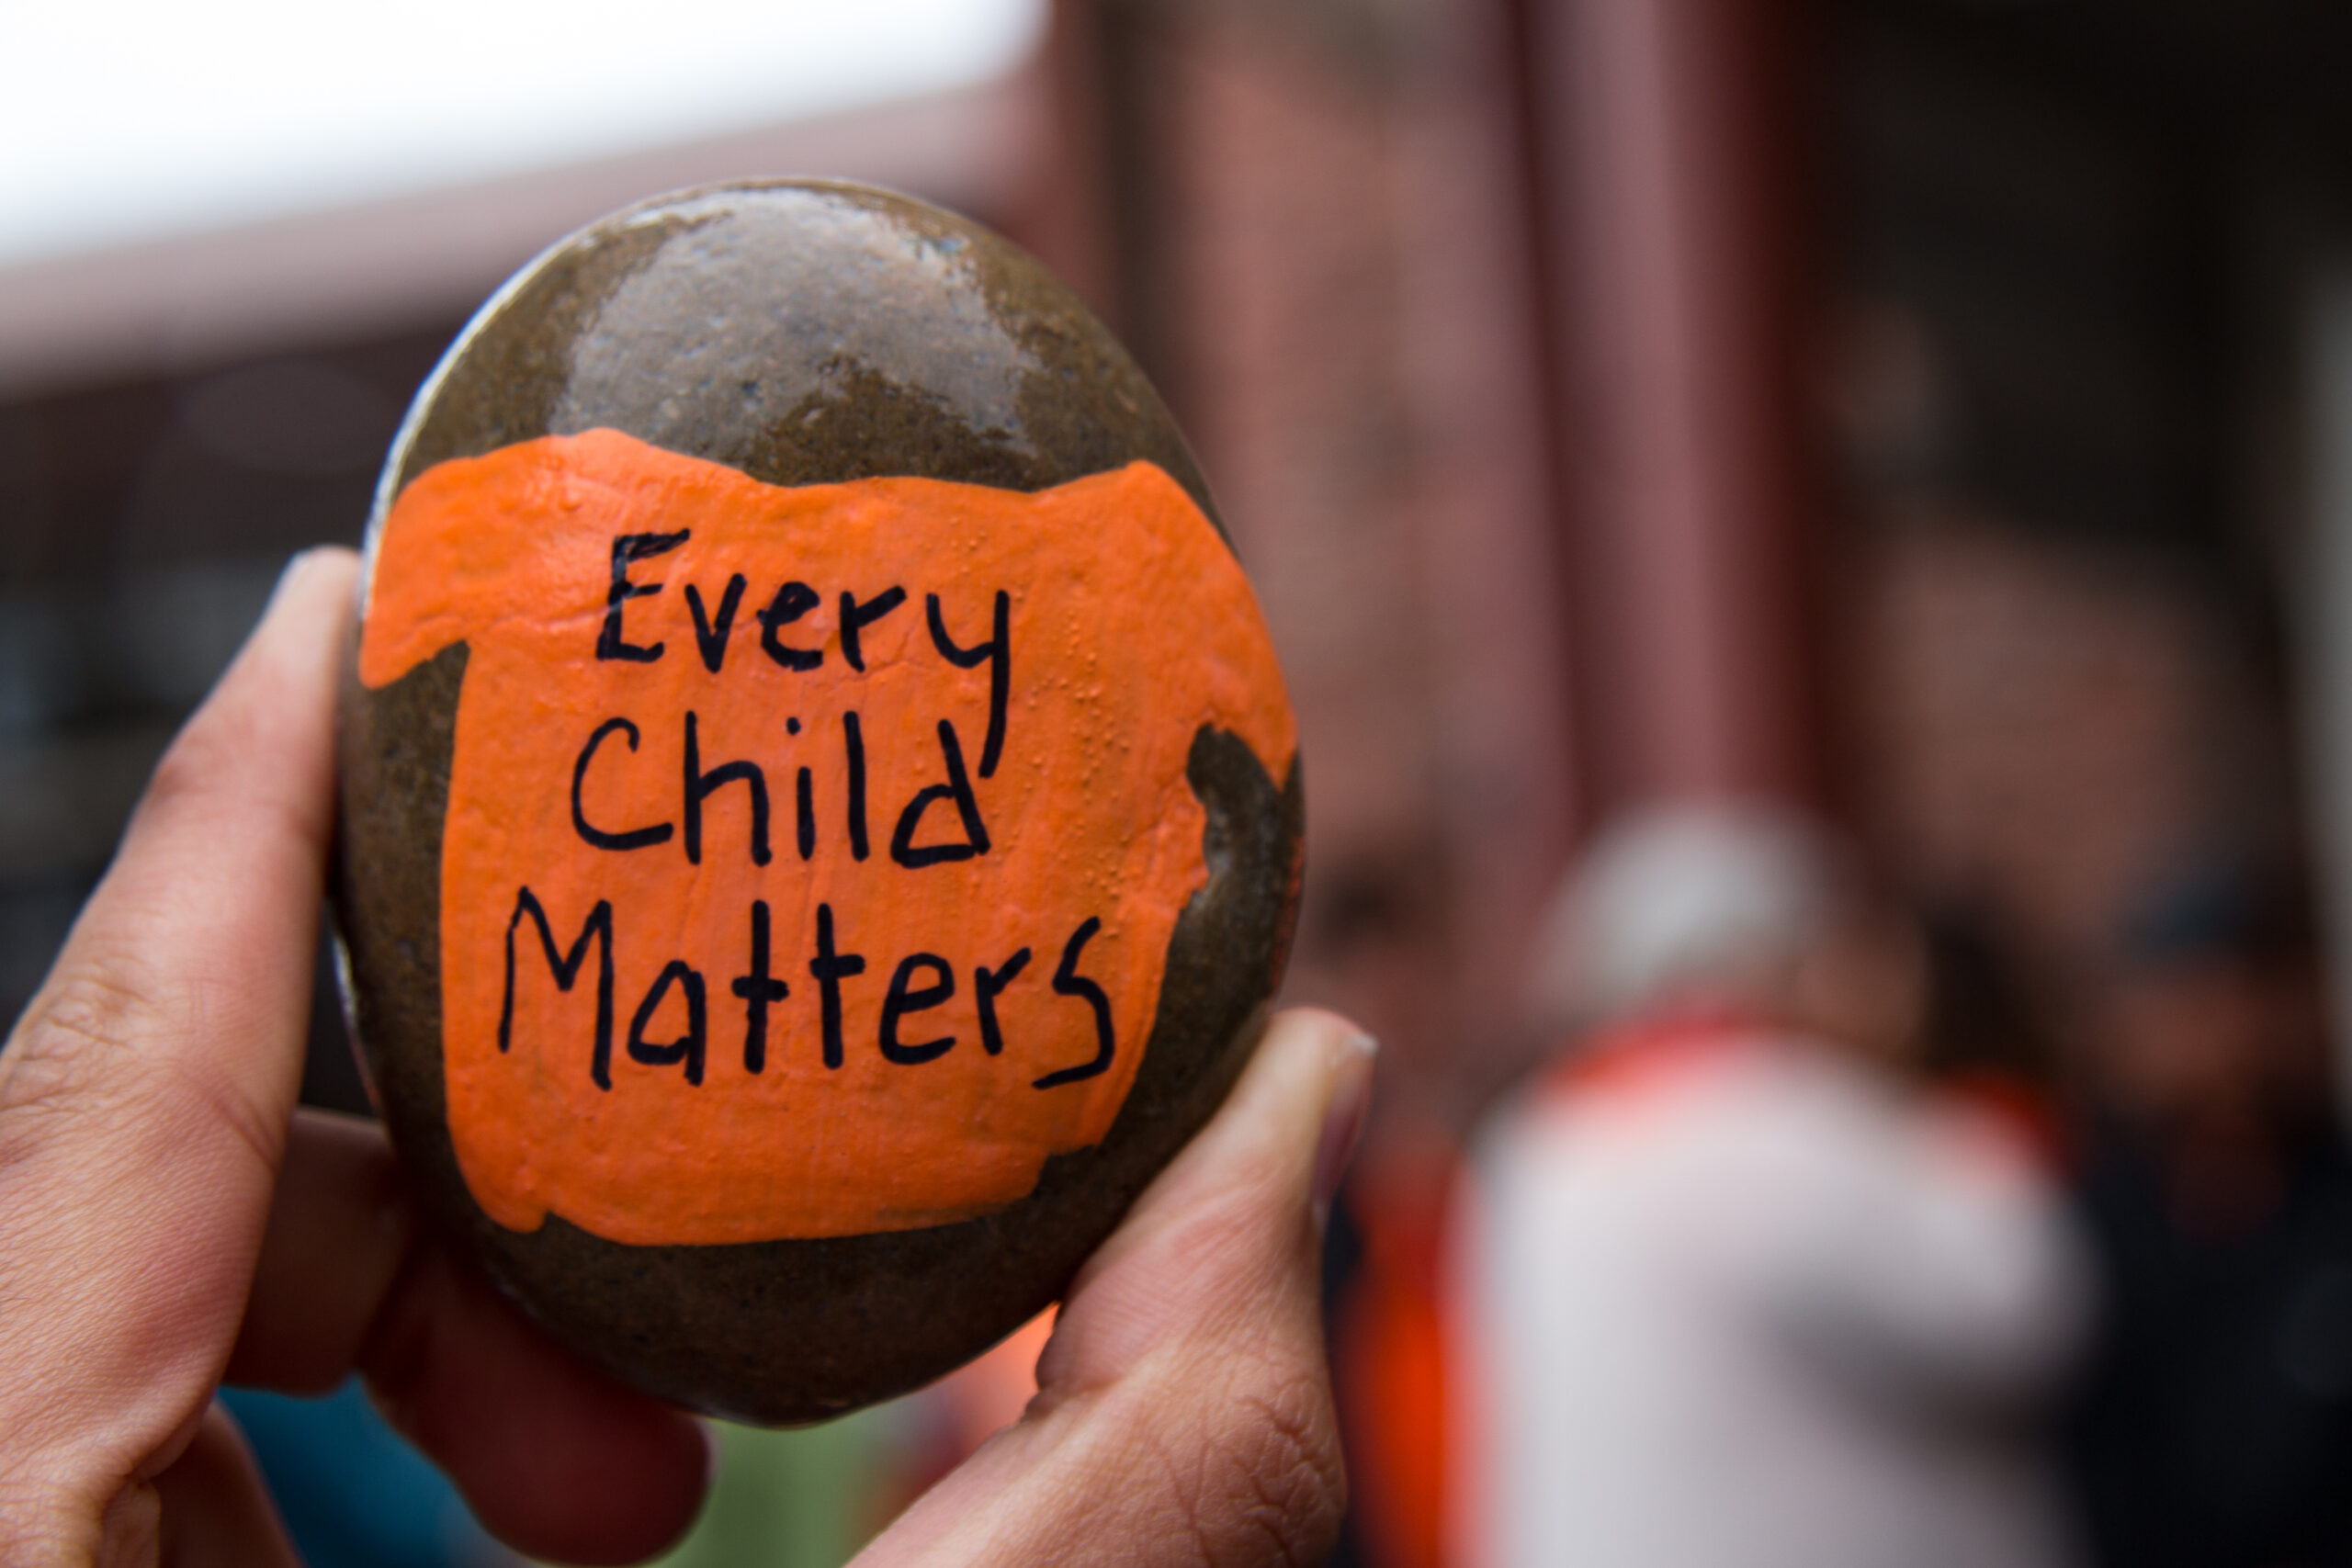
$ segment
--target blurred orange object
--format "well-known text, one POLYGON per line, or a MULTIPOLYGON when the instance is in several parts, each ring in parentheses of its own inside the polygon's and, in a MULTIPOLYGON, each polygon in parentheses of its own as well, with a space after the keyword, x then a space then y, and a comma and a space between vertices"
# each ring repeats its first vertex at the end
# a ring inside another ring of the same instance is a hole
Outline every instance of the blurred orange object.
POLYGON ((1447 1385, 1439 1282, 1445 1214, 1460 1161, 1451 1144, 1432 1135, 1363 1152, 1343 1200, 1363 1239, 1363 1257, 1333 1308, 1331 1356, 1361 1549, 1374 1568, 1442 1568, 1447 1385))

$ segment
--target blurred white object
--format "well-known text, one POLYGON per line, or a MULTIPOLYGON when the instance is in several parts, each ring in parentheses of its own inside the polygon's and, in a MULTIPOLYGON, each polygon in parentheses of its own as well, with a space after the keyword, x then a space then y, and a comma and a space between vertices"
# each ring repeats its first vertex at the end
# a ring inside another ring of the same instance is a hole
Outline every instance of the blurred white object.
POLYGON ((1452 1526, 1459 1568, 2049 1568, 2073 1560, 2069 1534, 2029 1417, 2067 1369, 2086 1325, 2089 1274, 2048 1175, 2009 1128, 1908 1087, 1855 1048, 1773 1022, 1781 984, 1839 916, 1838 852, 1809 827, 1769 812, 1703 810, 1650 816, 1605 835, 1564 891, 1542 978, 1564 1016, 1607 1021, 1479 1139, 1452 1235, 1452 1526))
POLYGON ((179 7, 151 0, 94 0, 12 9, 0 49, 0 391, 10 395, 184 369, 302 344, 445 324, 555 238, 621 205, 670 188, 753 175, 817 172, 877 183, 967 209, 991 209, 1016 190, 1042 130, 1045 105, 1027 65, 1044 39, 1046 0, 679 0, 655 13, 607 0, 411 0, 398 7, 250 0, 179 7))
POLYGON ((1803 818, 1768 805, 1724 803, 1652 808, 1608 827, 1577 863, 1553 899, 1533 947, 1528 1000, 1532 1022, 1555 1033, 1673 999, 1737 1001, 1770 983, 1819 939, 1837 905, 1840 867, 1832 843, 1803 818))
POLYGON ((82 0, 10 8, 0 79, 0 262, 86 251, 174 231, 210 229, 587 161, 961 87, 1003 74, 1033 51, 1045 23, 1042 0, 673 0, 656 12, 614 0, 404 0, 398 6, 279 0, 219 0, 198 6, 148 0, 82 0))
POLYGON ((1475 1545, 1457 1559, 1468 1568, 2040 1568, 2071 1560, 2063 1516, 2018 1419, 2065 1369, 2084 1320, 2086 1269, 2038 1173, 1981 1127, 1915 1110, 1840 1056, 1800 1042, 1753 1037, 1635 1082, 1572 1090, 1521 1110, 1480 1149, 1455 1277, 1464 1294, 1460 1351, 1471 1375, 1460 1529, 1475 1545))

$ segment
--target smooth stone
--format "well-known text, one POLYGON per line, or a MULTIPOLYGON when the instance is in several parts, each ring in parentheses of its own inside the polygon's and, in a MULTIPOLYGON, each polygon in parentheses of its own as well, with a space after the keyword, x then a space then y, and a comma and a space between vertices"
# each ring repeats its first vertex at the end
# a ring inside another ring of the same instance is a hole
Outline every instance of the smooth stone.
MULTIPOLYGON (((1178 919, 1143 1065, 1107 1138, 1051 1160, 1033 1193, 993 1213, 958 1224, 865 1235, 702 1246, 621 1246, 551 1216, 536 1231, 505 1230, 481 1213, 458 1169, 445 1117, 438 936, 442 837, 466 648, 460 643, 376 692, 346 669, 341 739, 343 819, 336 903, 357 1038, 397 1149, 433 1216, 467 1237, 501 1287, 561 1340, 639 1386, 693 1409, 770 1424, 816 1421, 921 1386, 988 1348, 1054 1301, 1146 1185, 1215 1111, 1255 1043, 1295 921, 1303 802, 1296 766, 1279 781, 1233 736, 1204 728, 1193 745, 1186 777, 1206 810, 1209 882, 1178 919)), ((965 220, 896 195, 831 182, 791 181, 724 187, 663 198, 605 220, 558 245, 484 309, 422 394, 383 490, 390 497, 436 462, 603 426, 781 485, 913 475, 1034 491, 1148 458, 1217 520, 1214 503, 1164 405, 1112 336, 1068 289, 1012 244, 965 220)))

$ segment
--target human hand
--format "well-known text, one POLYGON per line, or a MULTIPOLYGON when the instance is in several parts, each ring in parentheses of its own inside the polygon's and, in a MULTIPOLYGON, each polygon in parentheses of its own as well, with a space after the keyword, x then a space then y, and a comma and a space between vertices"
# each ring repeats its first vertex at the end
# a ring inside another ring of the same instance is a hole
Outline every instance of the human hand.
MULTIPOLYGON (((336 649, 348 632, 354 564, 346 552, 315 552, 291 567, 253 640, 162 762, 111 869, 0 1057, 0 1554, 9 1564, 293 1563, 264 1491, 214 1391, 223 1379, 294 1392, 322 1392, 356 1369, 391 1420, 449 1472, 490 1530, 532 1555, 590 1562, 636 1560, 674 1538, 700 1503, 708 1452, 694 1423, 560 1349, 411 1213, 388 1147, 372 1124, 295 1110, 333 807, 336 649)), ((1369 1046, 1329 1014, 1279 1019, 1223 1111, 1146 1194, 1076 1282, 1040 1367, 1041 1394, 1026 1415, 922 1500, 870 1549, 875 1562, 1250 1562, 1315 1558, 1329 1543, 1342 1491, 1317 1316, 1317 1226, 1369 1090, 1369 1046)))

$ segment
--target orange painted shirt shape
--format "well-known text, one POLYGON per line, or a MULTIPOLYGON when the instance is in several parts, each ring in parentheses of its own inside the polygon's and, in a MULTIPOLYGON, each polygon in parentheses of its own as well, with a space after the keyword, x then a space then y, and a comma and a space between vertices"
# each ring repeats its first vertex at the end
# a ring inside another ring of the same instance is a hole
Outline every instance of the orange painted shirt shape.
POLYGON ((439 464, 408 485, 385 519, 370 562, 359 676, 379 689, 457 642, 468 644, 442 851, 440 940, 447 1112, 459 1169, 484 1213, 509 1229, 535 1229, 548 1213, 623 1244, 711 1244, 862 1234, 945 1224, 1004 1206, 1031 1191, 1048 1156, 1100 1142, 1127 1095, 1148 1041, 1175 919, 1205 879, 1204 814, 1184 776, 1195 732, 1208 725, 1240 736, 1278 781, 1292 765, 1295 727, 1255 599, 1222 539, 1179 485, 1144 462, 1035 494, 910 478, 783 489, 602 429, 439 464))

